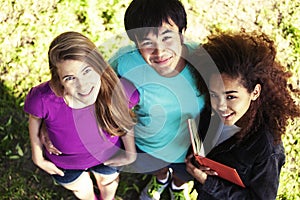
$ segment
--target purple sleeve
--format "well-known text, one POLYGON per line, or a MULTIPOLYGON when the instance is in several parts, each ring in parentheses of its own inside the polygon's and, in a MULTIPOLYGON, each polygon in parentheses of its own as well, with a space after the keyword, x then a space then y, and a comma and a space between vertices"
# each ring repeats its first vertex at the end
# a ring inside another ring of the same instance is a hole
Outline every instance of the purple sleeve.
POLYGON ((45 117, 43 115, 43 105, 41 96, 41 92, 40 92, 38 87, 33 87, 29 92, 26 97, 24 107, 24 111, 29 114, 33 115, 37 117, 41 118, 45 117))
POLYGON ((140 99, 139 97, 139 93, 138 91, 132 83, 126 79, 122 78, 120 78, 120 80, 125 90, 125 92, 129 100, 129 108, 132 108, 137 105, 140 99))

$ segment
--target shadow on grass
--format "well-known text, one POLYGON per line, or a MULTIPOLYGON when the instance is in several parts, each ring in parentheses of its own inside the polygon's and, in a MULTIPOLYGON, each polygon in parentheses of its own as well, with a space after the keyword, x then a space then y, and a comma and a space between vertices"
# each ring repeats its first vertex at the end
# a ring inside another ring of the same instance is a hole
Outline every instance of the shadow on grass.
POLYGON ((137 200, 139 199, 139 195, 150 179, 150 176, 145 175, 141 174, 137 174, 131 173, 121 172, 120 177, 120 181, 119 186, 117 192, 117 199, 124 200, 137 200))
POLYGON ((54 184, 50 176, 35 166, 31 159, 30 144, 27 125, 27 117, 23 110, 23 99, 14 97, 10 89, 6 87, 2 81, 0 81, 0 161, 0 179, 1 185, 0 189, 1 199, 14 199, 12 200, 25 199, 74 199, 72 194, 61 187, 54 184))
MULTIPOLYGON (((128 173, 122 172, 120 175, 120 182, 117 193, 117 196, 116 200, 138 200, 139 198, 140 193, 151 179, 151 175, 138 174, 128 173)), ((171 199, 167 188, 162 194, 161 196, 161 200, 167 200, 171 199)))

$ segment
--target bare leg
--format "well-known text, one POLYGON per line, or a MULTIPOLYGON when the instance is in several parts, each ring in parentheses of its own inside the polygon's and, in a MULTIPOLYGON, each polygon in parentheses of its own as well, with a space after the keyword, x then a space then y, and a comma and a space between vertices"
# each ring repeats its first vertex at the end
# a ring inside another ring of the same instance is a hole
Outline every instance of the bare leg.
POLYGON ((114 199, 115 194, 118 186, 119 180, 119 173, 116 172, 116 173, 108 175, 98 174, 100 173, 94 173, 95 178, 97 182, 98 187, 100 191, 102 199, 105 200, 110 200, 114 199))
POLYGON ((94 196, 93 183, 88 172, 83 172, 76 180, 71 183, 62 185, 64 187, 67 189, 72 191, 76 197, 82 200, 94 200, 94 196))

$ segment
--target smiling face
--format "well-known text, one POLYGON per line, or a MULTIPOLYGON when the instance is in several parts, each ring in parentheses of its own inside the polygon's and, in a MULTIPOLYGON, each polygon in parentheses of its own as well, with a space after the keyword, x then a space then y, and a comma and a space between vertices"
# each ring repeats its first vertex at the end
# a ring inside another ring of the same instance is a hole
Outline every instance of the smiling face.
POLYGON ((75 108, 83 108, 94 104, 97 98, 101 85, 100 75, 90 66, 83 62, 75 60, 66 60, 57 64, 58 74, 60 78, 60 81, 64 88, 64 98, 66 102, 70 107, 75 108))
POLYGON ((240 82, 240 78, 236 79, 229 76, 223 73, 220 80, 220 75, 215 74, 211 76, 209 83, 209 87, 212 106, 213 108, 218 114, 223 121, 225 125, 234 125, 238 120, 242 118, 249 108, 252 100, 254 101, 260 96, 261 87, 258 83, 250 94, 247 90, 240 82))
POLYGON ((158 28, 158 32, 157 34, 152 31, 147 35, 143 38, 137 41, 137 45, 139 49, 141 54, 147 63, 156 70, 156 72, 162 76, 171 77, 176 75, 185 67, 185 60, 181 57, 183 48, 182 43, 182 38, 177 27, 171 19, 170 23, 162 22, 162 26, 158 28))

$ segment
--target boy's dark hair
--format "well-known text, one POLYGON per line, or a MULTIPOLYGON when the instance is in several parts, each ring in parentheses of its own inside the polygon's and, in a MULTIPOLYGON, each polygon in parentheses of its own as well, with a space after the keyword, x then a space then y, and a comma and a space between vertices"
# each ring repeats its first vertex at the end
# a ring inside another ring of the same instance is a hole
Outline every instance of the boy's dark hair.
POLYGON ((127 32, 128 36, 132 41, 136 42, 136 37, 140 39, 146 35, 151 31, 157 34, 157 29, 152 27, 158 27, 162 26, 162 23, 165 22, 170 23, 171 19, 178 27, 181 34, 187 27, 187 21, 186 14, 183 4, 178 0, 133 0, 128 7, 125 13, 124 22, 125 28, 127 32))

